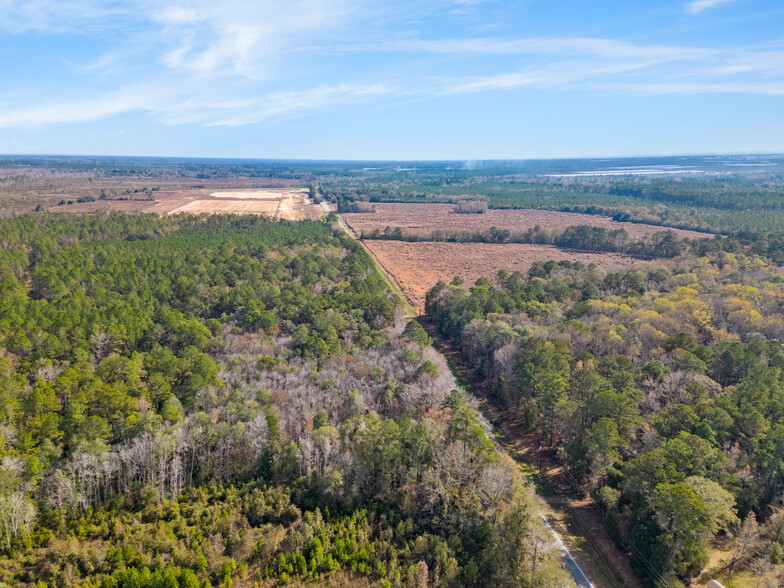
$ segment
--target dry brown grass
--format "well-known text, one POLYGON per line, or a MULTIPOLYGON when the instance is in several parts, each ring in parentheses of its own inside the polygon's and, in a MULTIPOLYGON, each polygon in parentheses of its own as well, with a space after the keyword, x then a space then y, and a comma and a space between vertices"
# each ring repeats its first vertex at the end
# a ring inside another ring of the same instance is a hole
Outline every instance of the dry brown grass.
POLYGON ((580 261, 587 264, 594 263, 607 267, 632 266, 636 260, 624 255, 577 252, 544 245, 510 244, 409 242, 374 240, 366 240, 365 244, 389 273, 392 274, 416 310, 421 312, 424 304, 425 293, 439 281, 449 282, 458 275, 470 284, 480 277, 493 278, 500 269, 526 272, 537 260, 580 261))
MULTIPOLYGON (((494 227, 502 229, 520 229, 524 230, 538 226, 546 230, 561 230, 572 225, 587 225, 606 228, 610 230, 624 229, 634 238, 639 238, 645 235, 666 230, 667 227, 615 221, 608 217, 593 215, 533 209, 504 210, 492 209, 483 214, 460 214, 453 212, 454 204, 433 204, 375 203, 375 213, 346 213, 341 215, 350 226, 359 234, 377 229, 382 231, 388 226, 392 228, 401 227, 404 231, 417 232, 429 232, 438 229, 484 230, 494 227)), ((694 231, 673 229, 680 237, 699 238, 711 235, 694 231)))
POLYGON ((289 178, 262 178, 239 176, 212 178, 199 178, 153 166, 146 172, 132 173, 119 173, 104 171, 80 171, 62 168, 34 167, 23 165, 5 165, 0 168, 0 217, 34 210, 37 206, 55 211, 87 212, 110 209, 131 212, 145 211, 160 212, 160 210, 150 210, 150 194, 155 200, 152 204, 164 203, 165 212, 172 209, 166 207, 165 201, 188 192, 197 192, 201 197, 217 191, 252 192, 258 190, 276 192, 304 190, 302 182, 289 178), (96 201, 77 204, 78 200, 86 198, 96 201), (60 201, 73 202, 70 206, 58 206, 60 201))

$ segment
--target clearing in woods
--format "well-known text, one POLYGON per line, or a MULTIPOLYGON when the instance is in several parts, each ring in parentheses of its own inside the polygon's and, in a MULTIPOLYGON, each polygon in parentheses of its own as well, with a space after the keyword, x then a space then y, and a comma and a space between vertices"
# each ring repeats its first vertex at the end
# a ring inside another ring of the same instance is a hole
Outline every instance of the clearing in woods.
POLYGON ((637 261, 631 257, 618 254, 581 252, 563 249, 548 245, 473 243, 412 242, 377 240, 364 240, 363 242, 381 264, 395 279, 418 313, 423 313, 426 292, 439 281, 450 282, 456 275, 472 285, 480 276, 493 280, 499 270, 527 272, 535 261, 580 261, 586 264, 594 263, 606 267, 624 267, 632 265, 637 261))
POLYGON ((219 198, 246 199, 266 199, 275 200, 287 198, 293 193, 307 193, 307 190, 292 191, 276 190, 259 189, 257 190, 233 190, 216 192, 212 192, 209 196, 219 198))
POLYGON ((187 213, 194 214, 206 213, 211 214, 219 214, 223 213, 238 214, 259 214, 274 215, 278 209, 279 205, 279 201, 267 200, 263 201, 229 200, 224 201, 204 200, 195 200, 170 212, 169 214, 187 213))
POLYGON ((605 228, 609 230, 625 229, 630 236, 635 239, 661 231, 672 230, 682 238, 699 238, 712 236, 705 233, 646 224, 616 221, 605 216, 535 209, 491 209, 481 214, 460 214, 454 212, 454 204, 398 203, 374 203, 375 213, 346 213, 340 214, 356 233, 369 232, 377 229, 382 231, 388 226, 393 229, 399 227, 408 233, 429 233, 438 229, 459 230, 485 230, 495 227, 500 229, 525 230, 538 226, 545 230, 562 230, 569 226, 586 225, 605 228))
POLYGON ((109 199, 101 199, 90 202, 75 203, 55 206, 48 210, 55 212, 91 212, 101 210, 115 210, 125 212, 148 212, 160 214, 225 214, 256 214, 291 220, 311 219, 316 221, 324 214, 324 210, 309 199, 307 189, 300 188, 286 189, 242 189, 220 190, 210 189, 186 189, 164 190, 152 192, 152 199, 135 199, 131 200, 109 199))

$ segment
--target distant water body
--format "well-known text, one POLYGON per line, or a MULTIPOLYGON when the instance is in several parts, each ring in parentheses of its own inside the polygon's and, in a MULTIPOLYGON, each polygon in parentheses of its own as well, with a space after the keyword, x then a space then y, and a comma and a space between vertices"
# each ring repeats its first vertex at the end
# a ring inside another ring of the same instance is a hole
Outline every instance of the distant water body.
POLYGON ((568 173, 552 174, 547 174, 543 177, 586 177, 609 176, 625 176, 648 175, 674 175, 707 173, 706 170, 698 168, 689 168, 678 166, 663 166, 636 167, 622 168, 614 168, 599 170, 581 171, 568 173))

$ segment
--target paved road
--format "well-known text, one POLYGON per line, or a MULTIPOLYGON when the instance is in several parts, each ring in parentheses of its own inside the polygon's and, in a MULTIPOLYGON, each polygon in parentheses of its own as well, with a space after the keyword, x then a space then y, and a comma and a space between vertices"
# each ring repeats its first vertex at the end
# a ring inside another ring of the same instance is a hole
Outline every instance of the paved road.
POLYGON ((566 569, 570 573, 576 584, 580 588, 594 588, 593 584, 590 582, 585 573, 568 550, 560 537, 549 523, 544 515, 540 513, 543 521, 554 537, 556 545, 562 552, 562 560, 566 569))
MULTIPOLYGON (((595 588, 585 573, 568 550, 560 537, 547 520, 543 513, 539 513, 543 521, 552 534, 556 545, 561 550, 562 554, 561 558, 567 571, 569 572, 578 588, 595 588)), ((341 217, 339 223, 349 236, 353 236, 352 232, 341 217)), ((331 212, 331 208, 327 202, 323 201, 321 205, 326 212, 331 212)), ((395 282, 392 276, 388 274, 387 278, 390 282, 390 288, 395 282)), ((383 268, 371 251, 366 249, 371 256, 375 259, 380 268, 383 268)))

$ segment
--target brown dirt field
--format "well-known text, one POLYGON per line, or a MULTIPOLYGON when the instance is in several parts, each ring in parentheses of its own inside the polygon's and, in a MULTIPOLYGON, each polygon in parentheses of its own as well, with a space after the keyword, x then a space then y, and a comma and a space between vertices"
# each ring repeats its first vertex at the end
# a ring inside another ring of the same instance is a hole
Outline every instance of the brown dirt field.
MULTIPOLYGON (((667 227, 615 221, 608 217, 584 214, 532 209, 522 209, 510 210, 492 209, 483 214, 460 214, 453 212, 454 204, 416 203, 374 203, 376 213, 346 213, 340 214, 350 226, 360 235, 362 231, 383 230, 388 226, 416 232, 428 232, 438 229, 453 229, 476 230, 494 227, 502 229, 520 229, 524 230, 538 226, 545 230, 562 229, 568 226, 579 225, 589 225, 614 230, 623 228, 634 238, 639 238, 647 234, 667 230, 667 227)), ((711 236, 701 232, 673 229, 680 237, 697 238, 711 236)))
POLYGON ((218 214, 228 213, 233 214, 264 214, 272 216, 277 212, 279 205, 279 201, 271 200, 241 200, 243 201, 231 200, 218 201, 210 200, 195 200, 174 210, 170 214, 186 213, 191 214, 199 214, 203 213, 218 214))
POLYGON ((209 195, 212 197, 238 199, 279 199, 300 193, 300 194, 309 192, 303 189, 298 191, 282 190, 256 189, 251 190, 233 190, 213 192, 209 195))
POLYGON ((199 189, 163 190, 153 193, 154 200, 141 199, 135 200, 110 199, 50 207, 50 212, 65 212, 82 213, 109 210, 125 212, 148 212, 162 215, 180 213, 198 214, 202 213, 217 214, 227 213, 238 214, 261 214, 292 220, 307 219, 318 220, 325 212, 321 207, 310 202, 302 189, 246 190, 233 190, 217 191, 213 188, 199 189))
POLYGON ((137 172, 131 171, 122 172, 101 170, 80 171, 65 169, 7 165, 0 167, 0 211, 0 217, 35 210, 38 206, 55 212, 70 210, 77 212, 90 212, 110 209, 134 212, 148 208, 150 202, 145 193, 154 189, 153 196, 160 201, 162 192, 174 193, 192 191, 208 194, 217 191, 247 191, 266 190, 270 191, 303 190, 303 181, 294 178, 253 177, 240 174, 220 175, 205 177, 201 174, 155 166, 151 169, 137 172), (95 203, 74 204, 72 209, 58 206, 59 201, 76 201, 88 197, 96 199, 95 203), (97 201, 101 195, 114 202, 97 201))
POLYGON ((418 313, 423 311, 425 293, 439 281, 449 282, 457 274, 469 284, 482 276, 492 280, 500 269, 526 272, 537 260, 580 261, 587 264, 594 263, 607 267, 620 267, 632 265, 637 261, 629 256, 570 251, 546 245, 466 243, 410 242, 375 240, 365 240, 364 243, 382 265, 396 280, 418 313))

